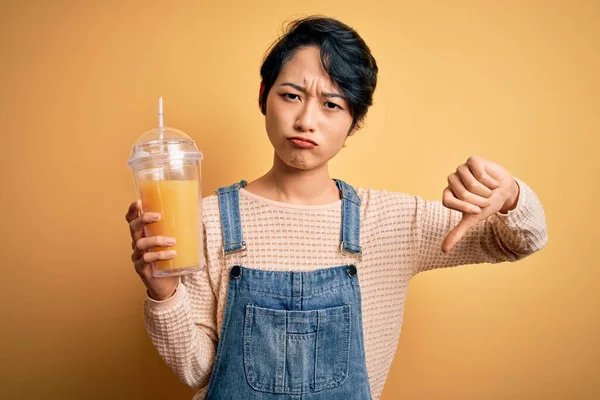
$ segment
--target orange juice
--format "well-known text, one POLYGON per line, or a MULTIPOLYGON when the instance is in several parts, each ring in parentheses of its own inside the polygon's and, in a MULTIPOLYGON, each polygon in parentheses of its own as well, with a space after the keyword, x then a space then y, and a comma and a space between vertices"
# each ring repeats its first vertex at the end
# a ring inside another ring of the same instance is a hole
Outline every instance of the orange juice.
POLYGON ((191 267, 200 267, 202 252, 202 231, 201 200, 198 180, 164 180, 152 181, 148 180, 139 183, 140 196, 142 201, 143 212, 153 212, 161 214, 161 219, 146 226, 148 236, 163 236, 176 238, 176 245, 165 248, 157 247, 149 251, 174 250, 178 253, 175 258, 168 260, 161 260, 154 263, 155 273, 162 271, 166 272, 191 267))

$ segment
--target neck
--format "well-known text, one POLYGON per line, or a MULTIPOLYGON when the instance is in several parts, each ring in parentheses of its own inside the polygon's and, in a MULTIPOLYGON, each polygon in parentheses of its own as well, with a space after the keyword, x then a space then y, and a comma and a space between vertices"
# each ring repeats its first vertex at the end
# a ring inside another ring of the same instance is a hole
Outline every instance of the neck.
POLYGON ((276 201, 293 204, 310 205, 322 205, 331 203, 339 200, 339 192, 334 181, 330 178, 327 164, 312 170, 303 170, 291 168, 275 155, 273 166, 269 172, 252 184, 247 186, 258 194, 276 201))

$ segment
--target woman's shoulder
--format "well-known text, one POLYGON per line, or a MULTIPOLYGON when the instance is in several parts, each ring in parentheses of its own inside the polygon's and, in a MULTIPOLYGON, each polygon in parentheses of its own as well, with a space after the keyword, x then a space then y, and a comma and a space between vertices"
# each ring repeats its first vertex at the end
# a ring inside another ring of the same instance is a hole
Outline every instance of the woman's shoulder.
POLYGON ((392 191, 385 189, 381 189, 369 187, 363 187, 359 186, 354 189, 364 205, 371 204, 405 203, 413 204, 415 200, 415 196, 411 194, 399 191, 392 191))
POLYGON ((217 193, 213 193, 202 198, 202 219, 205 224, 209 223, 218 223, 220 220, 219 213, 219 209, 218 198, 216 194, 217 193))
POLYGON ((202 204, 203 208, 209 208, 213 207, 218 206, 218 199, 216 193, 211 194, 203 197, 202 200, 202 204))

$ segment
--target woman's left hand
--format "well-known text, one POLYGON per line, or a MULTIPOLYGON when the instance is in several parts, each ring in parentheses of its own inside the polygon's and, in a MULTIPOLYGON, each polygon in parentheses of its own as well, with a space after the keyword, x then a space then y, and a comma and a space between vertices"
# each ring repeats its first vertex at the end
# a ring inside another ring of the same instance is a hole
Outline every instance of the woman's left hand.
POLYGON ((465 163, 458 166, 456 171, 448 176, 448 187, 444 188, 442 204, 446 207, 463 213, 461 221, 446 237, 443 242, 441 248, 444 253, 449 252, 468 230, 497 212, 506 213, 516 207, 519 194, 519 185, 511 174, 504 168, 498 164, 473 155, 465 163))

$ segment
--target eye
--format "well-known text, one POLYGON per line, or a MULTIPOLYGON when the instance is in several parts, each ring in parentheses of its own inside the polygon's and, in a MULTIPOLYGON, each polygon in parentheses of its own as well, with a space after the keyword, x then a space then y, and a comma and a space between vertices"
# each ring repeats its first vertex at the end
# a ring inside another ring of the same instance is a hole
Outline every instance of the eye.
POLYGON ((291 93, 283 93, 282 96, 286 99, 290 100, 294 100, 298 98, 299 98, 299 96, 295 94, 291 93))
POLYGON ((332 109, 337 109, 335 108, 343 109, 340 106, 335 103, 331 102, 327 102, 325 103, 327 107, 327 108, 332 109))

